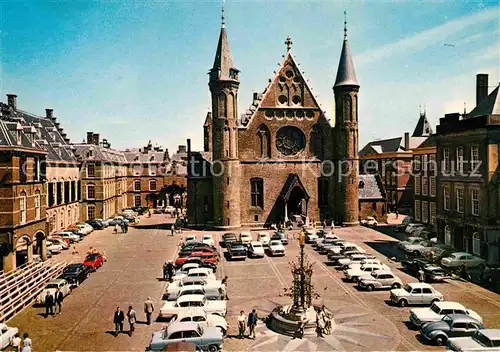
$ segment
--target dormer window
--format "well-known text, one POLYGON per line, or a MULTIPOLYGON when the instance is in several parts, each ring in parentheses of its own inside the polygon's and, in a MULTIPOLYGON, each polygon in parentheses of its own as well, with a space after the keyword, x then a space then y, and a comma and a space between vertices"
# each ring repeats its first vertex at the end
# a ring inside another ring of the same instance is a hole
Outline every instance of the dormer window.
POLYGON ((365 185, 364 181, 360 181, 359 184, 359 189, 363 189, 365 185))
POLYGON ((155 158, 154 155, 150 157, 150 161, 154 161, 155 158))
POLYGON ((139 161, 139 155, 137 155, 136 157, 135 155, 134 161, 139 161))

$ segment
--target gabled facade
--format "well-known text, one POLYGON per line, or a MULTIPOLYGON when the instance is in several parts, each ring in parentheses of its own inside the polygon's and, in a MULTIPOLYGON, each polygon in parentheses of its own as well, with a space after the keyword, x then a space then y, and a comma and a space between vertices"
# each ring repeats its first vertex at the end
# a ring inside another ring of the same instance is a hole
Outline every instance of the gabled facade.
POLYGON ((287 49, 279 68, 262 93, 254 93, 252 105, 240 116, 237 111, 237 101, 240 78, 230 51, 224 22, 220 34, 214 64, 209 74, 209 85, 212 98, 212 108, 204 122, 204 152, 191 151, 188 139, 188 218, 190 225, 215 227, 222 229, 259 226, 281 222, 301 216, 317 221, 327 219, 348 225, 358 225, 357 138, 357 93, 359 89, 346 36, 344 41, 335 88, 337 124, 333 128, 321 108, 291 52, 292 42, 289 37, 285 42, 287 49), (352 172, 342 176, 331 173, 323 173, 321 166, 325 162, 343 162, 352 172))

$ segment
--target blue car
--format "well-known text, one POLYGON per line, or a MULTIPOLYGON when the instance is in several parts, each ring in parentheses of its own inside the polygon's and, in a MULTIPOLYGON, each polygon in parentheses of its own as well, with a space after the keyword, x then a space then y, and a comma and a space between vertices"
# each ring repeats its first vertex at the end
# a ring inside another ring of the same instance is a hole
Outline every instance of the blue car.
POLYGON ((222 343, 223 335, 219 328, 215 327, 201 327, 197 322, 175 322, 168 325, 165 330, 153 333, 148 350, 153 351, 165 351, 168 345, 174 345, 182 342, 185 343, 190 343, 196 346, 198 350, 214 352, 222 350, 222 343))

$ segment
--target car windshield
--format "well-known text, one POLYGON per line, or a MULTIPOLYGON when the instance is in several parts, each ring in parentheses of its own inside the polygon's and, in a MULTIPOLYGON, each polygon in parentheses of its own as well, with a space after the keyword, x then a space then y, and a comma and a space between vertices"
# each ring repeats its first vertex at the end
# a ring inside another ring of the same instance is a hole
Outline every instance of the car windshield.
POLYGON ((279 241, 273 240, 273 242, 272 240, 270 244, 271 246, 275 245, 279 245, 282 243, 279 241))
POLYGON ((437 314, 439 314, 441 310, 436 304, 434 304, 430 307, 431 311, 432 311, 437 314))
POLYGON ((450 316, 446 315, 441 319, 449 325, 451 326, 451 325, 453 321, 453 320, 450 316))
POLYGON ((58 288, 58 284, 53 283, 49 283, 44 287, 47 289, 56 289, 58 288))
POLYGON ((372 278, 373 277, 377 277, 377 273, 374 271, 372 272, 371 273, 372 278))
POLYGON ((458 255, 456 254, 451 254, 450 257, 452 259, 458 259, 458 255))
POLYGON ((258 244, 253 244, 252 247, 255 248, 261 248, 262 246, 260 243, 258 244))
POLYGON ((96 254, 90 254, 92 255, 88 255, 85 259, 85 261, 95 261, 98 257, 100 255, 96 254))
POLYGON ((499 347, 500 345, 500 340, 495 343, 492 342, 489 338, 484 335, 478 330, 479 331, 476 331, 472 338, 481 345, 485 347, 499 347))
POLYGON ((411 293, 412 289, 410 285, 407 284, 403 286, 403 288, 406 292, 411 293))
POLYGON ((213 238, 209 236, 208 236, 204 236, 203 239, 205 240, 209 240, 213 238))

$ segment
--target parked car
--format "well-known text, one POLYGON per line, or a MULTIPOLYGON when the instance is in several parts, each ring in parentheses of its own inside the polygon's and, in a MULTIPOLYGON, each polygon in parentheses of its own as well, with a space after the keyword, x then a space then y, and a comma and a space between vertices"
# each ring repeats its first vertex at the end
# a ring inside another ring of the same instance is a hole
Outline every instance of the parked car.
POLYGON ((179 311, 183 310, 189 307, 201 307, 209 314, 216 314, 221 316, 225 316, 227 311, 226 304, 226 300, 209 300, 203 295, 185 295, 180 297, 175 301, 166 301, 160 310, 159 314, 161 318, 170 318, 179 313, 179 311))
POLYGON ((422 230, 425 226, 423 224, 417 223, 411 223, 406 226, 405 231, 406 233, 411 234, 417 229, 422 228, 422 230))
POLYGON ((407 240, 399 242, 397 246, 398 246, 399 249, 403 250, 404 246, 408 245, 412 245, 417 244, 422 241, 422 238, 417 236, 411 236, 407 238, 407 240))
POLYGON ((373 255, 365 253, 361 253, 363 254, 354 254, 344 258, 338 259, 338 265, 340 265, 341 266, 343 270, 347 269, 350 264, 357 263, 361 263, 363 260, 368 259, 372 259, 376 258, 373 255))
POLYGON ((209 244, 198 241, 189 241, 188 243, 184 243, 182 247, 181 251, 186 251, 190 250, 192 251, 207 250, 214 251, 216 250, 214 246, 209 244))
POLYGON ((352 263, 347 266, 347 270, 352 269, 357 269, 364 265, 371 264, 382 265, 382 263, 379 259, 373 258, 366 258, 359 262, 352 263))
POLYGON ((169 350, 168 346, 186 342, 196 345, 197 350, 220 351, 222 348, 222 342, 223 336, 218 328, 210 327, 201 327, 197 322, 176 322, 178 323, 169 324, 164 330, 153 333, 148 349, 152 351, 164 351, 169 350))
POLYGON ((409 305, 431 305, 435 302, 439 301, 443 301, 444 297, 440 292, 434 289, 431 285, 424 283, 409 283, 398 289, 392 289, 390 293, 390 301, 402 307, 409 305))
POLYGON ((80 263, 73 263, 75 264, 70 264, 64 268, 63 272, 59 278, 67 281, 71 286, 75 286, 77 287, 89 276, 90 272, 90 267, 80 263))
POLYGON ((253 258, 258 257, 264 257, 265 253, 264 248, 261 242, 259 241, 252 241, 248 247, 248 253, 249 257, 253 258))
POLYGON ((478 330, 470 337, 459 337, 449 338, 447 345, 447 350, 458 351, 480 351, 484 352, 491 351, 500 351, 500 329, 481 329, 483 330, 478 330))
POLYGON ((209 263, 213 265, 207 266, 211 268, 216 267, 218 261, 218 257, 216 253, 212 251, 193 251, 187 256, 181 256, 177 257, 174 263, 175 267, 182 267, 185 263, 190 262, 195 262, 201 264, 198 266, 202 266, 201 263, 209 263), (190 260, 191 259, 200 259, 198 260, 190 260))
POLYGON ((425 324, 421 328, 421 335, 425 340, 437 345, 444 345, 450 337, 465 337, 474 335, 474 333, 480 329, 484 329, 483 324, 470 316, 462 314, 451 314, 449 315, 445 315, 441 320, 425 324))
POLYGON ((288 238, 286 234, 284 232, 280 231, 276 231, 274 234, 273 236, 272 234, 271 240, 279 240, 284 245, 288 245, 288 238))
POLYGON ((405 245, 401 248, 407 253, 416 256, 420 256, 424 252, 426 248, 428 248, 432 247, 435 243, 428 241, 421 241, 416 244, 413 244, 405 245))
POLYGON ((422 258, 413 258, 415 259, 403 260, 401 262, 403 270, 411 274, 415 274, 426 266, 431 264, 431 263, 428 259, 422 258))
POLYGON ((273 256, 284 256, 285 254, 285 248, 280 240, 271 240, 269 243, 268 250, 267 248, 268 255, 273 256))
POLYGON ((367 226, 371 226, 374 227, 378 225, 378 224, 377 220, 373 217, 368 217, 362 220, 361 221, 361 225, 367 226))
POLYGON ((221 281, 219 280, 203 278, 204 277, 185 277, 181 279, 168 284, 163 296, 163 300, 176 300, 180 295, 181 290, 186 287, 196 286, 200 286, 204 288, 208 292, 218 292, 221 287, 221 281))
POLYGON ((383 264, 364 264, 360 266, 352 269, 345 269, 344 272, 345 278, 348 280, 357 281, 359 277, 364 276, 371 273, 372 272, 378 270, 389 270, 391 269, 387 266, 383 264))
POLYGON ((450 255, 450 257, 446 257, 441 260, 441 266, 449 268, 456 268, 461 267, 465 265, 468 268, 478 267, 483 268, 485 267, 485 260, 479 257, 470 254, 465 252, 455 252, 450 255))
POLYGON ((229 258, 232 260, 241 259, 246 260, 247 256, 247 249, 245 245, 241 242, 230 242, 228 246, 228 250, 229 258))
POLYGON ((19 333, 18 328, 14 327, 10 327, 3 323, 0 323, 0 350, 7 350, 7 347, 11 344, 11 340, 13 339, 15 335, 19 333))
POLYGON ((87 220, 86 222, 95 229, 99 230, 104 228, 104 227, 103 223, 99 220, 93 219, 95 220, 87 220))
POLYGON ((177 281, 182 279, 186 277, 197 277, 205 279, 211 279, 215 280, 216 278, 214 273, 212 269, 208 268, 191 268, 186 272, 182 272, 174 275, 173 280, 173 281, 177 281))
POLYGON ((225 335, 227 331, 228 325, 225 319, 219 315, 213 314, 207 314, 202 308, 196 307, 192 307, 181 311, 175 316, 172 319, 168 324, 172 324, 178 322, 195 322, 202 327, 214 327, 219 329, 223 336, 225 335))
POLYGON ((442 282, 446 280, 451 278, 451 275, 447 273, 444 269, 438 266, 434 265, 428 265, 423 268, 424 274, 424 281, 429 282, 442 282))
POLYGON ((57 236, 61 237, 64 240, 69 240, 70 244, 77 243, 81 240, 81 237, 69 231, 65 231, 57 234, 57 236))
POLYGON ((467 309, 461 304, 456 302, 446 301, 438 301, 440 302, 435 302, 428 308, 415 308, 410 310, 410 322, 419 327, 424 324, 427 323, 441 320, 443 316, 451 314, 465 314, 470 316, 474 318, 482 323, 482 319, 475 311, 467 309))
POLYGON ((56 279, 50 281, 46 283, 45 287, 42 291, 37 297, 35 301, 35 304, 44 304, 45 300, 46 297, 49 292, 53 295, 54 295, 58 288, 62 292, 64 296, 66 296, 71 293, 71 288, 68 282, 64 279, 56 279))
POLYGON ((202 243, 212 246, 216 245, 215 244, 214 240, 212 235, 208 234, 204 235, 203 235, 202 239, 202 243))
POLYGON ((315 229, 313 228, 305 228, 305 243, 315 243, 315 242, 319 237, 317 234, 315 229))
POLYGON ((121 226, 124 224, 129 224, 129 221, 124 218, 125 217, 119 216, 117 216, 115 217, 109 221, 109 225, 111 226, 115 226, 116 225, 121 226))
POLYGON ((178 300, 176 299, 185 295, 201 295, 205 296, 208 300, 216 300, 220 299, 220 294, 218 289, 214 289, 213 287, 209 288, 204 285, 187 285, 189 286, 184 286, 180 288, 177 294, 177 297, 167 297, 167 300, 178 300))
POLYGON ((103 228, 105 228, 109 226, 109 219, 99 219, 97 218, 93 220, 98 221, 102 224, 103 228))
POLYGON ((224 246, 227 248, 230 243, 238 241, 236 235, 233 233, 226 233, 224 234, 223 234, 222 238, 224 246))
POLYGON ((370 275, 362 276, 358 277, 358 285, 361 289, 365 289, 369 291, 376 289, 383 289, 390 288, 394 289, 399 288, 403 286, 401 279, 399 278, 390 271, 384 270, 373 271, 370 275))
POLYGON ((99 253, 91 253, 93 254, 88 254, 85 258, 83 262, 84 265, 88 267, 93 271, 95 271, 99 268, 104 264, 104 257, 99 253))
POLYGON ((79 228, 81 233, 85 234, 83 235, 87 235, 89 234, 94 230, 92 226, 86 223, 78 223, 75 225, 74 226, 79 228))
POLYGON ((253 239, 251 233, 247 231, 243 232, 241 232, 239 236, 239 241, 246 245, 248 245, 253 239))
POLYGON ((167 213, 171 213, 175 211, 175 208, 173 206, 169 205, 168 204, 165 208, 165 212, 167 213))
POLYGON ((63 249, 62 245, 56 243, 49 240, 46 240, 46 245, 48 250, 53 254, 59 254, 63 249))
POLYGON ((63 250, 65 250, 69 249, 69 241, 64 240, 60 237, 59 236, 55 237, 50 236, 46 239, 49 241, 54 244, 60 245, 63 250))
POLYGON ((400 231, 404 231, 408 225, 409 224, 411 223, 411 217, 407 216, 402 220, 401 224, 397 224, 393 226, 393 230, 396 232, 400 231))
POLYGON ((261 242, 263 246, 268 246, 270 241, 270 237, 268 233, 266 232, 259 232, 257 237, 257 241, 261 242))

